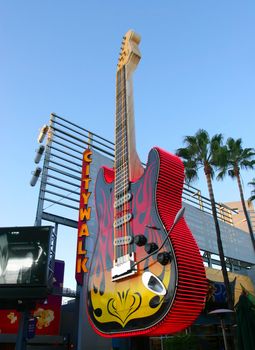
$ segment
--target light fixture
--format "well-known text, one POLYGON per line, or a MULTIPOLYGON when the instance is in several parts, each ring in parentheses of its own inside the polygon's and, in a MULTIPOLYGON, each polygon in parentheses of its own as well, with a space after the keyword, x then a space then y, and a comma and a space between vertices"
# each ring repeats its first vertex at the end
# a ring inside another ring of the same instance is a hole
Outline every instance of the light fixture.
POLYGON ((30 183, 31 186, 35 186, 41 173, 42 169, 39 167, 37 167, 34 172, 31 180, 30 183))
POLYGON ((36 150, 36 155, 34 161, 37 165, 40 161, 42 156, 45 149, 45 146, 44 145, 40 145, 37 151, 36 150))
POLYGON ((44 125, 41 130, 38 137, 38 143, 42 143, 47 133, 49 128, 48 125, 44 125))

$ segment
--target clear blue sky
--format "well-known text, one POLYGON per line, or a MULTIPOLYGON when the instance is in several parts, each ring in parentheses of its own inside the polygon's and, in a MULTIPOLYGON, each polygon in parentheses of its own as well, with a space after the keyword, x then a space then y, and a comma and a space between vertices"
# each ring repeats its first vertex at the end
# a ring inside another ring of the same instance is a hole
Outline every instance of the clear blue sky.
MULTIPOLYGON (((1 170, 0 193, 0 226, 33 225, 35 216, 39 188, 30 188, 29 183, 34 166, 33 162, 39 128, 48 122, 50 113, 54 112, 110 140, 114 140, 115 73, 122 37, 128 29, 132 28, 142 35, 141 49, 142 58, 134 77, 134 88, 137 146, 141 159, 145 162, 150 148, 156 145, 173 152, 181 146, 184 135, 192 135, 200 128, 206 129, 211 135, 221 132, 226 137, 242 138, 244 147, 255 147, 254 137, 255 103, 255 0, 240 1, 232 0, 219 1, 201 0, 136 1, 98 0, 91 1, 79 0, 8 1, 0 0, 0 94, 1 98, 0 109, 1 127, 0 148, 1 170)), ((239 200, 237 186, 231 179, 215 184, 215 198, 219 202, 239 200)), ((255 176, 254 172, 243 173, 243 181, 246 199, 250 194, 250 189, 246 184, 255 176)), ((208 195, 202 176, 195 186, 202 189, 203 194, 208 195)))

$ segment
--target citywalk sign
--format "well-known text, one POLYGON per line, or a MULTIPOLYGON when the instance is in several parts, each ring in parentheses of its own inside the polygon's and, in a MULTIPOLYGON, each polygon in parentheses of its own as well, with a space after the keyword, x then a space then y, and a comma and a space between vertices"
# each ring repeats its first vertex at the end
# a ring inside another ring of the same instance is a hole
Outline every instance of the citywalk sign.
POLYGON ((85 248, 86 237, 90 235, 88 226, 88 222, 91 217, 91 208, 89 205, 89 199, 91 195, 90 188, 90 184, 91 180, 90 175, 90 167, 92 160, 92 149, 86 149, 83 154, 82 169, 81 185, 80 192, 80 202, 79 211, 78 226, 77 245, 76 264, 76 268, 75 277, 78 284, 81 285, 83 284, 83 279, 84 273, 88 273, 88 261, 87 252, 85 248))

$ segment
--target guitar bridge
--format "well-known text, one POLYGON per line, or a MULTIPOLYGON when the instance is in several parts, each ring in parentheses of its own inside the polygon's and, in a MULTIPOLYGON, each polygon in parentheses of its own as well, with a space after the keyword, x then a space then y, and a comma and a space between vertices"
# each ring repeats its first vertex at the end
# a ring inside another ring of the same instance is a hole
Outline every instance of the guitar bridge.
POLYGON ((112 282, 120 279, 125 278, 136 273, 137 271, 137 265, 134 266, 135 261, 134 260, 134 252, 120 257, 113 261, 113 267, 111 271, 112 278, 112 282))

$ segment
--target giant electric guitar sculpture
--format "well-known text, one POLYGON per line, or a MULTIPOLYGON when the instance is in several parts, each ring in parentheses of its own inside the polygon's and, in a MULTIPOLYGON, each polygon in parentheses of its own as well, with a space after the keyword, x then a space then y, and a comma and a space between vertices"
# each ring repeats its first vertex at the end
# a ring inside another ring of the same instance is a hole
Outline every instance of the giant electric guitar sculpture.
POLYGON ((98 224, 98 236, 88 276, 88 312, 91 324, 97 333, 106 337, 140 335, 156 335, 173 333, 181 330, 192 324, 202 310, 207 288, 204 268, 197 245, 183 217, 176 225, 173 225, 177 212, 180 219, 181 200, 184 177, 184 167, 179 158, 158 148, 153 148, 150 152, 146 169, 143 168, 135 150, 132 91, 132 74, 140 59, 138 45, 141 37, 129 30, 124 39, 117 70, 116 89, 116 124, 114 169, 102 168, 99 172, 96 184, 95 195, 98 224))

